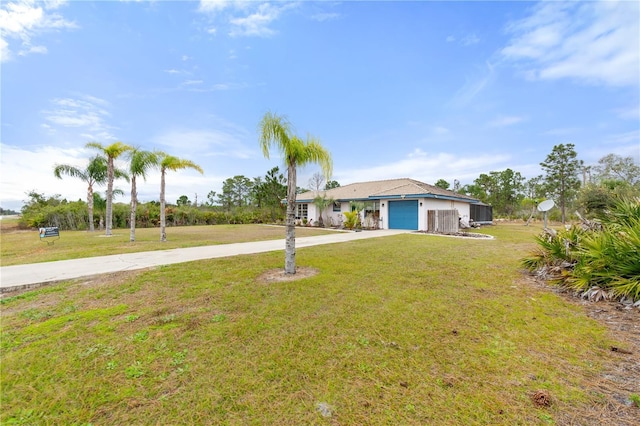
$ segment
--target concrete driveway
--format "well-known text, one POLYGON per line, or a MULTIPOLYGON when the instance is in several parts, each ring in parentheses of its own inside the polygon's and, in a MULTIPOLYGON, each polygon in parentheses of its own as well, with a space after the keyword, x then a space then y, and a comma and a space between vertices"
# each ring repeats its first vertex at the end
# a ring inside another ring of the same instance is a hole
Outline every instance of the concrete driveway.
MULTIPOLYGON (((101 274, 142 269, 162 265, 247 254, 284 250, 285 246, 284 239, 276 240, 196 247, 133 253, 49 262, 0 267, 0 293, 20 290, 54 282, 101 274)), ((297 249, 316 245, 338 243, 363 239, 381 237, 411 232, 406 230, 378 230, 358 232, 343 232, 317 236, 296 238, 297 249)))

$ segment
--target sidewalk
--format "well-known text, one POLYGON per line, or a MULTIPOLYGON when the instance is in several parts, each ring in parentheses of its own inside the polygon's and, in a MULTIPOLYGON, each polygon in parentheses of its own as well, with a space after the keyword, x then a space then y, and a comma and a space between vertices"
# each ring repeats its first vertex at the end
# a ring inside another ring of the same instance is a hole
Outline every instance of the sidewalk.
MULTIPOLYGON (((60 281, 101 274, 142 269, 162 265, 166 265, 191 261, 281 250, 285 248, 284 239, 276 240, 196 247, 133 253, 21 265, 0 267, 0 293, 20 290, 60 281)), ((410 232, 405 230, 377 230, 373 231, 334 233, 326 235, 296 238, 296 249, 312 246, 394 235, 410 232)))

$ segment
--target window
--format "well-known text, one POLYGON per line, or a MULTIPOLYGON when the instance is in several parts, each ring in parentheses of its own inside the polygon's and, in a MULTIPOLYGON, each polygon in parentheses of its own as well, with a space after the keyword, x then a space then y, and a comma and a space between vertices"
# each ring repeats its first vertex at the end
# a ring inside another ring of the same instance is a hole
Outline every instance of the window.
POLYGON ((341 210, 341 203, 336 201, 337 202, 333 202, 333 212, 340 212, 341 210))
POLYGON ((296 207, 296 219, 308 218, 308 204, 304 203, 305 204, 297 204, 296 207))

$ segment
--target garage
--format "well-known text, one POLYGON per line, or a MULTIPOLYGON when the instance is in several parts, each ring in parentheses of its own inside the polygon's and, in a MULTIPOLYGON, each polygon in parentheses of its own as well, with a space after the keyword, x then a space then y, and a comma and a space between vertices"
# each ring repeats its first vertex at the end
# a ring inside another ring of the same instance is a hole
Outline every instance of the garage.
POLYGON ((418 230, 418 200, 404 200, 402 201, 389 201, 389 229, 401 229, 418 230))

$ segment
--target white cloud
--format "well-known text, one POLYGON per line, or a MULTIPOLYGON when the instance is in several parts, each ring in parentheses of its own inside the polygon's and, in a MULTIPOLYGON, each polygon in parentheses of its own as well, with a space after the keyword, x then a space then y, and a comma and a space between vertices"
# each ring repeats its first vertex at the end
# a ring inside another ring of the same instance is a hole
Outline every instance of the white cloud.
POLYGON ((225 0, 201 0, 199 6, 198 11, 205 13, 216 13, 234 5, 236 2, 225 0))
POLYGON ((479 37, 474 33, 472 33, 460 38, 459 38, 453 35, 449 35, 445 40, 446 42, 450 43, 458 41, 459 44, 463 46, 469 46, 477 44, 481 41, 479 37))
POLYGON ((506 30, 513 35, 512 41, 500 51, 504 57, 510 60, 523 62, 526 68, 525 75, 535 79, 552 79, 573 78, 585 83, 615 86, 637 86, 640 82, 640 22, 637 17, 640 12, 640 4, 636 2, 543 2, 534 7, 530 16, 510 24, 506 30))
POLYGON ((491 170, 495 170, 505 166, 510 159, 510 155, 500 155, 488 154, 476 155, 470 154, 466 156, 458 154, 444 153, 430 153, 416 149, 404 158, 394 162, 390 162, 383 165, 351 170, 336 173, 336 179, 342 183, 348 183, 375 180, 409 177, 428 183, 433 183, 441 178, 452 180, 457 179, 461 181, 472 181, 481 173, 486 173, 491 170))
MULTIPOLYGON (((298 6, 298 2, 275 2, 241 1, 201 0, 198 9, 199 12, 209 16, 210 20, 219 19, 217 22, 219 24, 221 20, 230 27, 228 34, 233 37, 268 37, 273 35, 276 31, 269 26, 281 16, 284 11, 298 6)), ((206 32, 210 34, 216 33, 219 25, 212 26, 210 21, 204 27, 206 32)), ((334 19, 336 14, 319 14, 316 19, 334 19)))
POLYGON ((479 70, 473 78, 469 78, 461 88, 456 93, 450 103, 455 106, 463 106, 469 103, 487 87, 493 80, 495 75, 494 72, 494 68, 492 64, 486 61, 486 69, 479 70))
POLYGON ((509 126, 514 125, 523 121, 524 121, 524 117, 514 116, 501 116, 488 123, 488 127, 505 127, 509 126))
POLYGON ((603 138, 603 143, 596 145, 581 153, 581 157, 584 157, 587 163, 594 163, 606 155, 613 153, 624 157, 631 156, 635 161, 640 162, 640 129, 628 132, 608 135, 603 138))
POLYGON ((0 205, 4 208, 20 209, 23 200, 27 199, 26 193, 32 190, 49 195, 59 194, 64 198, 71 200, 86 199, 86 185, 78 179, 66 178, 62 182, 53 176, 53 168, 55 164, 68 164, 82 167, 86 165, 86 159, 90 157, 84 149, 68 149, 51 146, 43 146, 30 150, 20 147, 1 144, 0 168, 2 169, 2 178, 0 182, 0 205))
POLYGON ((339 19, 342 16, 338 13, 332 13, 324 12, 322 13, 317 13, 311 16, 311 19, 319 22, 323 22, 331 20, 339 19))
POLYGON ((256 157, 260 154, 257 149, 245 147, 244 141, 248 138, 248 131, 229 123, 219 120, 217 122, 217 129, 174 129, 168 130, 156 136, 152 140, 153 143, 159 146, 161 150, 165 150, 173 152, 181 152, 194 157, 224 157, 245 159, 256 157))
POLYGON ((48 50, 46 46, 30 46, 28 47, 30 48, 21 50, 19 53, 20 56, 25 56, 31 53, 35 53, 44 54, 48 53, 48 50))
MULTIPOLYGON (((54 177, 53 170, 56 164, 69 164, 82 169, 87 166, 88 159, 98 151, 81 148, 68 149, 57 146, 41 146, 29 148, 0 144, 0 169, 2 173, 0 181, 0 206, 6 209, 20 210, 24 200, 28 199, 26 193, 34 190, 47 196, 59 195, 68 201, 86 200, 87 185, 79 179, 65 176, 61 180, 54 177)), ((166 178, 166 196, 168 201, 173 203, 182 195, 186 195, 193 201, 197 192, 199 202, 203 202, 208 192, 229 176, 213 176, 205 170, 205 176, 193 170, 183 170, 169 173, 166 178)), ((160 177, 158 170, 148 174, 147 179, 138 181, 138 198, 144 202, 159 199, 160 177)), ((129 184, 119 179, 114 186, 125 191, 125 196, 116 198, 116 202, 129 202, 129 184)), ((107 187, 98 187, 93 189, 103 194, 107 187)), ((125 167, 124 162, 120 161, 119 167, 125 167)), ((205 166, 194 158, 195 162, 205 166)))
POLYGON ((469 46, 477 44, 480 42, 480 38, 475 34, 470 34, 466 36, 459 42, 464 46, 469 46))
POLYGON ((280 8, 267 3, 263 3, 259 7, 257 11, 245 17, 235 18, 231 19, 230 22, 234 27, 229 34, 232 36, 251 36, 268 37, 276 32, 267 26, 280 15, 280 8))
POLYGON ((640 121, 640 105, 635 105, 627 108, 621 108, 616 110, 617 113, 619 117, 623 119, 636 120, 640 121))
POLYGON ((574 128, 570 127, 572 128, 557 128, 551 129, 542 133, 543 135, 558 136, 565 136, 574 135, 582 130, 582 129, 578 128, 574 128))
POLYGON ((79 135, 89 139, 106 140, 115 140, 115 138, 111 133, 112 127, 107 125, 105 121, 110 115, 107 109, 109 105, 108 102, 102 99, 87 95, 83 95, 77 98, 56 98, 51 101, 53 108, 43 111, 49 129, 54 131, 56 126, 66 128, 79 128, 84 132, 79 135))
POLYGON ((79 28, 75 22, 68 21, 61 15, 52 11, 67 2, 61 1, 47 1, 24 0, 4 3, 0 11, 0 49, 2 53, 1 58, 3 62, 10 60, 13 56, 11 43, 20 43, 19 55, 23 56, 32 53, 47 53, 46 47, 41 45, 32 46, 33 39, 47 32, 58 30, 79 28))

